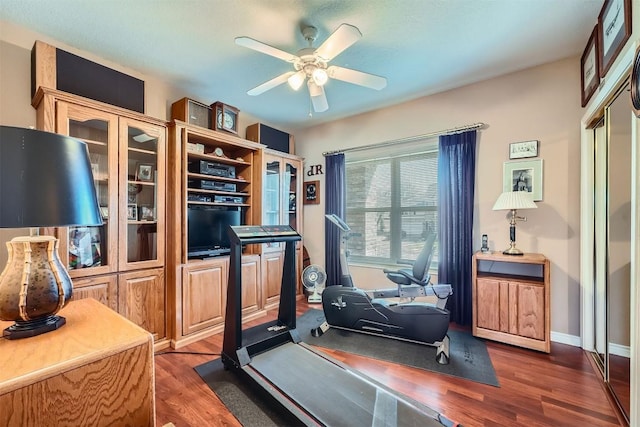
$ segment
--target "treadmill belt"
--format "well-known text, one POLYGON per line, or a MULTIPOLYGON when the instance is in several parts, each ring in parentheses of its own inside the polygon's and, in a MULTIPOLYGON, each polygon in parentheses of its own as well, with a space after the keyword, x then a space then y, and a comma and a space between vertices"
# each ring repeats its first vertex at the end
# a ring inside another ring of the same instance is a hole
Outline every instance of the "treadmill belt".
POLYGON ((356 372, 352 371, 329 360, 302 345, 291 343, 287 343, 263 353, 253 356, 251 363, 242 369, 253 370, 265 378, 276 388, 322 424, 330 426, 346 425, 353 426, 443 426, 437 419, 438 413, 425 406, 404 397, 356 372))

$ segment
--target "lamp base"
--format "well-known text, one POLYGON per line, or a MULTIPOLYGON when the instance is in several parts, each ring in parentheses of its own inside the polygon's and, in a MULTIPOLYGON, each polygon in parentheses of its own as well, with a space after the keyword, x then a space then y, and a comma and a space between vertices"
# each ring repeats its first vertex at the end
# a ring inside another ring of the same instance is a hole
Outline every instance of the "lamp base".
POLYGON ((512 255, 521 256, 525 254, 520 250, 514 247, 511 247, 502 252, 502 253, 506 255, 512 255))
POLYGON ((66 319, 63 317, 55 315, 50 315, 45 317, 27 321, 18 320, 15 324, 10 326, 3 331, 3 337, 10 340, 32 337, 55 330, 61 327, 66 323, 66 319))

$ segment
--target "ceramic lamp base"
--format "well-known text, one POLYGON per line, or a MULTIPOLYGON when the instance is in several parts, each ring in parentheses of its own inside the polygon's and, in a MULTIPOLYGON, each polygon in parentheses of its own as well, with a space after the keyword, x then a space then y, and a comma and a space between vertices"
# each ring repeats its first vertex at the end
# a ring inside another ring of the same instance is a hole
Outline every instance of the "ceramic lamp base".
POLYGON ((0 275, 0 320, 16 322, 2 333, 4 337, 10 339, 26 338, 55 330, 66 324, 64 318, 55 315, 72 296, 72 283, 58 256, 57 246, 58 240, 51 236, 27 236, 14 238, 7 243, 8 255, 7 265, 0 275))

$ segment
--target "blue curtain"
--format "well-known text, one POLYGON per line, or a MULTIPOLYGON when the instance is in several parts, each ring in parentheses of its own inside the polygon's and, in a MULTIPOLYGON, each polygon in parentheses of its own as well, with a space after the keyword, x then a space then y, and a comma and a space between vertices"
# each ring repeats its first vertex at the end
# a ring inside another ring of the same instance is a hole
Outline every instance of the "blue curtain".
MULTIPOLYGON (((343 153, 328 155, 325 158, 325 214, 335 214, 344 220, 345 214, 345 196, 346 192, 345 181, 345 157, 343 153)), ((328 220, 324 218, 325 228, 325 264, 327 276, 326 286, 341 285, 340 256, 340 236, 339 229, 328 220)))
POLYGON ((438 283, 451 284, 453 288, 453 295, 449 297, 447 307, 451 313, 451 320, 461 325, 472 324, 472 258, 473 254, 472 243, 474 199, 476 144, 476 130, 457 134, 440 136, 439 141, 438 168, 438 181, 439 249, 438 283))

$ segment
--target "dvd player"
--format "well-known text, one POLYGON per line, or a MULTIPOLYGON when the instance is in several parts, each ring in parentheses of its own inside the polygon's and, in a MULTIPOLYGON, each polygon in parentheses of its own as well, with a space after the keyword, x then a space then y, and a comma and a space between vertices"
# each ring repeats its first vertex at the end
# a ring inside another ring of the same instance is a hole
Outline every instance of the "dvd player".
POLYGON ((210 196, 198 194, 188 194, 187 200, 189 201, 206 202, 212 202, 212 198, 210 196))
POLYGON ((228 183, 206 180, 201 180, 195 179, 193 180, 189 180, 188 184, 190 188, 196 188, 201 189, 223 191, 232 192, 236 192, 236 184, 228 183))
POLYGON ((213 201, 219 203, 242 203, 244 198, 240 197, 228 196, 215 195, 213 201))
POLYGON ((189 172, 197 173, 214 176, 230 178, 236 178, 236 171, 235 166, 229 165, 203 160, 197 161, 189 161, 188 168, 189 172))

